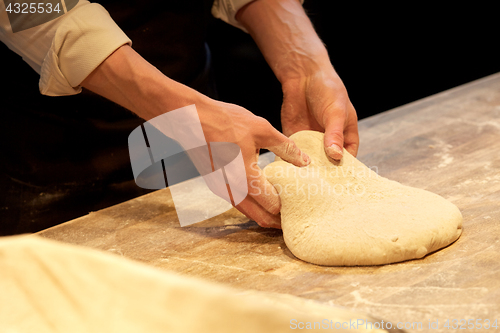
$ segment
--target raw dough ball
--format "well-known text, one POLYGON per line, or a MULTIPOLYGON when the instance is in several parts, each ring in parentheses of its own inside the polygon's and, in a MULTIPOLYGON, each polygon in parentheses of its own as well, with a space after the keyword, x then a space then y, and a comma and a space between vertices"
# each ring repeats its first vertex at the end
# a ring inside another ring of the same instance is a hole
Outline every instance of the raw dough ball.
POLYGON ((324 151, 323 138, 324 134, 312 131, 303 131, 290 136, 297 146, 309 155, 312 161, 308 167, 299 168, 279 159, 266 167, 264 171, 266 176, 279 192, 282 205, 281 212, 282 226, 285 243, 293 254, 302 260, 316 264, 345 266, 364 265, 378 265, 419 258, 448 245, 456 240, 461 235, 462 216, 457 207, 438 195, 421 189, 409 187, 382 177, 368 168, 345 150, 343 159, 339 162, 329 159, 324 151))

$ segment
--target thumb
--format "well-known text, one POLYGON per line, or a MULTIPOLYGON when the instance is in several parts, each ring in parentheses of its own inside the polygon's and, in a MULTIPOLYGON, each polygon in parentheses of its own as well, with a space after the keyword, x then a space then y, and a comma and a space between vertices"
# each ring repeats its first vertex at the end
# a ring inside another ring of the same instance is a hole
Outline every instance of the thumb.
POLYGON ((310 157, 306 153, 302 152, 294 142, 283 134, 276 131, 277 133, 276 137, 272 140, 275 142, 270 142, 262 147, 271 151, 283 160, 292 164, 299 167, 303 167, 308 165, 311 161, 310 157))
POLYGON ((343 151, 344 137, 343 133, 344 127, 344 118, 335 118, 327 123, 325 127, 325 132, 324 141, 325 153, 330 157, 335 160, 341 160, 343 156, 343 151))

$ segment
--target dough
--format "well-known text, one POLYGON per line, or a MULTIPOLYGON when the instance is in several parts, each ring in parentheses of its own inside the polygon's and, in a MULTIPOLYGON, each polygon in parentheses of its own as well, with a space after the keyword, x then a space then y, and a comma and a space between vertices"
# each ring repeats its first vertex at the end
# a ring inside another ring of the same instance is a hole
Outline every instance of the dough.
POLYGON ((300 327, 309 332, 311 327, 318 331, 330 330, 340 326, 343 333, 386 333, 387 320, 377 319, 365 314, 287 295, 258 292, 244 292, 219 284, 160 270, 118 255, 49 240, 38 236, 24 236, 0 237, 0 332, 21 332, 54 333, 64 332, 81 333, 85 332, 100 333, 116 332, 179 333, 250 333, 261 332, 284 333, 300 327))
POLYGON ((299 168, 278 158, 264 169, 265 175, 280 193, 282 226, 285 243, 295 256, 305 261, 320 265, 350 266, 359 265, 379 265, 419 258, 448 245, 456 240, 461 235, 462 216, 457 207, 438 195, 421 189, 409 187, 382 177, 364 165, 345 150, 343 159, 339 162, 329 159, 324 151, 323 138, 324 134, 312 131, 301 131, 290 137, 299 147, 311 157, 312 161, 308 167, 299 168))

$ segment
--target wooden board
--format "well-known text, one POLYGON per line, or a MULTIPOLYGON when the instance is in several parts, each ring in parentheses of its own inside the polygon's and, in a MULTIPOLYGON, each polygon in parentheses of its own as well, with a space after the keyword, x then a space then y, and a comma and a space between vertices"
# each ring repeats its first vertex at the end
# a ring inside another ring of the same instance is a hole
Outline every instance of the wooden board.
MULTIPOLYGON (((428 323, 438 321, 438 328, 431 332, 450 332, 444 326, 447 320, 478 319, 500 320, 500 73, 364 120, 359 123, 361 142, 359 159, 383 176, 440 194, 457 205, 464 215, 464 233, 456 243, 423 259, 376 267, 322 267, 306 263, 294 257, 285 246, 281 231, 261 228, 233 210, 201 224, 180 228, 168 188, 39 232, 40 236, 100 249, 145 262, 160 268, 206 279, 241 288, 284 293, 356 309, 395 322, 422 323, 423 329, 407 328, 408 332, 428 331, 428 323)), ((485 328, 466 331, 485 332, 485 328)))

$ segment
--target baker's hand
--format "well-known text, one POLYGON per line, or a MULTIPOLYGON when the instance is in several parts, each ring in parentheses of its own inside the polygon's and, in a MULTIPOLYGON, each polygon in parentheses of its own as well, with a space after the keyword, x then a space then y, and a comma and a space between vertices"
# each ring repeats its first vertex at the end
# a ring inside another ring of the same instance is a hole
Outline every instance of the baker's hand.
POLYGON ((327 65, 325 69, 316 71, 303 77, 293 78, 286 81, 282 84, 284 97, 281 112, 281 117, 283 132, 287 137, 301 130, 313 130, 325 133, 324 140, 325 151, 327 155, 336 160, 341 159, 343 154, 342 146, 355 157, 357 154, 359 143, 356 112, 349 98, 343 83, 331 65, 327 65))
MULTIPOLYGON (((236 208, 262 226, 279 228, 281 224, 279 213, 280 209, 280 198, 275 188, 268 182, 263 173, 257 165, 259 149, 264 148, 268 149, 284 160, 298 166, 304 166, 310 163, 309 157, 301 152, 294 142, 271 126, 267 120, 256 116, 242 107, 213 100, 186 86, 174 81, 167 77, 146 61, 129 46, 124 44, 111 55, 82 82, 82 86, 123 106, 146 120, 150 120, 168 111, 195 104, 207 142, 229 142, 237 144, 241 149, 245 167, 246 177, 237 180, 247 183, 249 194, 236 208)), ((198 166, 206 170, 207 163, 211 165, 210 161, 199 161, 198 166)), ((194 156, 194 166, 201 157, 194 156)))
POLYGON ((207 98, 196 104, 198 113, 207 142, 229 142, 236 143, 241 149, 246 171, 246 181, 248 188, 248 195, 236 208, 263 227, 271 227, 280 228, 281 224, 279 213, 281 204, 278 193, 271 183, 267 180, 262 171, 257 165, 259 150, 263 148, 271 151, 284 160, 298 166, 307 166, 310 162, 310 158, 297 147, 294 142, 278 131, 265 119, 254 115, 249 111, 236 105, 220 102, 207 98))
POLYGON ((325 132, 325 151, 331 158, 338 159, 342 157, 342 147, 346 148, 351 154, 356 155, 359 143, 357 128, 357 117, 354 109, 347 95, 345 87, 332 66, 326 49, 316 33, 300 2, 296 0, 268 0, 266 1, 254 1, 241 8, 237 13, 236 18, 247 30, 256 42, 274 73, 282 85, 284 98, 281 115, 284 134, 288 136, 300 130, 313 130, 325 132))

